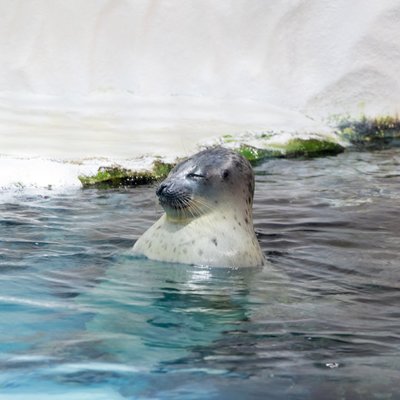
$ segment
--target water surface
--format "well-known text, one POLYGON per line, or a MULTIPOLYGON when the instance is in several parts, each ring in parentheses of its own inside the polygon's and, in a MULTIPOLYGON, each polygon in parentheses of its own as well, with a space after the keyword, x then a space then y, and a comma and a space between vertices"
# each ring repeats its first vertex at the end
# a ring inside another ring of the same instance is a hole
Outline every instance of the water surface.
POLYGON ((310 160, 272 160, 256 166, 255 228, 269 264, 261 269, 230 270, 158 263, 129 256, 128 251, 141 233, 161 214, 152 186, 105 191, 87 190, 59 194, 51 192, 31 196, 24 192, 3 196, 0 220, 0 399, 241 399, 245 398, 280 399, 395 399, 400 394, 400 273, 399 248, 400 150, 389 150, 373 153, 345 153, 336 157, 310 160))

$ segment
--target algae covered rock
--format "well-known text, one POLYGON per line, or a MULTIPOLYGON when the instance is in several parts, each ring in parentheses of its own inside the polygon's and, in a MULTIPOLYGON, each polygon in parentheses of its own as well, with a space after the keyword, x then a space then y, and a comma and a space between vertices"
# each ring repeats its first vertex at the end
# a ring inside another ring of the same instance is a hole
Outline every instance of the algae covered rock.
POLYGON ((119 165, 108 166, 99 168, 97 174, 90 176, 78 176, 84 188, 89 187, 105 188, 127 186, 133 186, 149 184, 162 179, 166 177, 171 169, 173 168, 174 164, 169 163, 165 163, 159 160, 153 161, 152 169, 148 171, 144 170, 142 171, 137 171, 125 168, 119 165))
POLYGON ((275 150, 258 148, 253 146, 243 144, 239 148, 233 149, 236 151, 252 163, 256 163, 268 158, 275 158, 282 157, 282 152, 275 150))
MULTIPOLYGON (((335 141, 335 137, 330 141, 317 136, 313 138, 290 137, 282 142, 271 142, 277 135, 270 132, 268 135, 264 134, 257 136, 236 138, 230 135, 225 135, 222 139, 222 143, 205 146, 207 148, 217 145, 221 145, 229 147, 236 151, 247 159, 253 164, 260 162, 267 159, 278 158, 285 158, 318 157, 326 155, 335 155, 345 150, 344 147, 335 141), (252 144, 246 144, 246 139, 254 139, 252 144)), ((182 160, 178 159, 171 163, 164 162, 157 158, 148 170, 139 170, 126 168, 120 165, 104 166, 99 168, 96 174, 89 176, 80 176, 79 178, 84 188, 90 187, 105 188, 127 186, 133 186, 149 184, 164 179, 175 165, 182 160)))
POLYGON ((396 116, 385 116, 370 118, 363 116, 362 118, 357 120, 353 119, 344 119, 338 123, 338 127, 340 136, 347 140, 357 149, 377 150, 392 147, 396 147, 400 146, 400 119, 396 116))
POLYGON ((269 158, 311 158, 332 155, 336 155, 344 151, 344 147, 338 143, 316 139, 309 139, 293 138, 286 143, 278 145, 272 145, 268 148, 262 148, 246 145, 242 145, 238 148, 236 150, 253 164, 269 158))
POLYGON ((295 157, 310 157, 308 158, 335 155, 336 155, 344 151, 344 147, 337 143, 324 140, 310 139, 303 139, 298 138, 289 140, 285 147, 285 153, 286 157, 294 158, 295 157))

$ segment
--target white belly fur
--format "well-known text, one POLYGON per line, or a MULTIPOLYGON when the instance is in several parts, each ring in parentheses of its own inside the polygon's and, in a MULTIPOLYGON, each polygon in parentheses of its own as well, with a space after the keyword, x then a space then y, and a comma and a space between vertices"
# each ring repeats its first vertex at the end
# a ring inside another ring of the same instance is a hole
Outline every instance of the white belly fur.
POLYGON ((245 221, 241 214, 232 210, 224 210, 219 209, 185 223, 176 223, 169 221, 165 214, 138 239, 133 248, 133 253, 144 256, 150 259, 168 262, 191 264, 208 266, 231 267, 256 267, 264 264, 264 258, 253 229, 252 221, 245 221))

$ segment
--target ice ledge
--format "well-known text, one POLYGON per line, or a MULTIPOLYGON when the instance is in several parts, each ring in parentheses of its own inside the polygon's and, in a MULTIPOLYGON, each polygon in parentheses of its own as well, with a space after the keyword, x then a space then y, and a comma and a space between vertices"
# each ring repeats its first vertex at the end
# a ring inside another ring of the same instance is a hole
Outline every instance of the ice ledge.
POLYGON ((35 188, 57 190, 80 188, 85 181, 82 177, 106 177, 109 172, 120 174, 123 169, 136 178, 133 183, 145 183, 154 178, 162 177, 154 168, 155 159, 167 165, 204 147, 218 144, 237 149, 250 159, 255 160, 271 156, 311 156, 337 153, 350 144, 371 143, 397 144, 400 125, 398 119, 393 117, 350 119, 338 120, 330 125, 312 119, 296 111, 288 110, 251 100, 239 100, 175 96, 164 98, 139 98, 129 95, 112 93, 92 96, 84 99, 70 101, 52 97, 0 97, 0 137, 2 144, 0 159, 0 187, 7 191, 35 188))

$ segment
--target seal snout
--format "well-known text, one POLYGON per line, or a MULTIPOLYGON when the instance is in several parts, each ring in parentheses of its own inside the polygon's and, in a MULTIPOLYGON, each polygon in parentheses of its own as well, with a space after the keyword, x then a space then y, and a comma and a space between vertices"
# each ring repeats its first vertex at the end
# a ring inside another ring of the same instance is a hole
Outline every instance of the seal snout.
POLYGON ((162 182, 158 187, 156 191, 156 195, 159 197, 161 196, 167 187, 168 185, 166 183, 162 182))
POLYGON ((164 199, 168 199, 175 198, 179 197, 180 192, 176 186, 173 182, 165 182, 165 181, 160 184, 156 190, 156 194, 159 198, 160 200, 164 199))
POLYGON ((175 196, 174 192, 171 189, 171 185, 167 183, 163 182, 157 187, 156 194, 157 195, 161 204, 168 204, 175 196))
POLYGON ((177 186, 175 182, 165 181, 160 184, 156 190, 156 195, 158 196, 160 204, 165 208, 166 207, 174 209, 178 209, 182 210, 188 206, 189 197, 187 193, 185 193, 182 189, 177 186))

